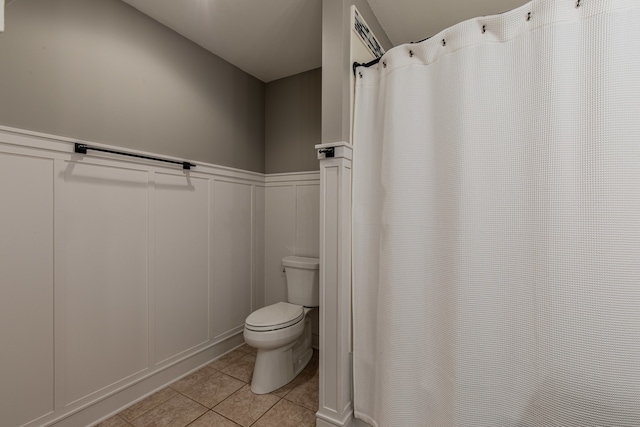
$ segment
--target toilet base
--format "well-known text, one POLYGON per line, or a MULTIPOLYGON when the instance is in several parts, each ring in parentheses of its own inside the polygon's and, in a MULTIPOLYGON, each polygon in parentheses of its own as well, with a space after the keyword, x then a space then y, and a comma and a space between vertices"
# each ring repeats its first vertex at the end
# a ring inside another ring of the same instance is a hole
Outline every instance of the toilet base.
POLYGON ((258 349, 251 384, 251 391, 256 394, 265 394, 274 391, 292 381, 306 366, 309 362, 313 354, 313 350, 311 347, 311 328, 310 317, 304 319, 305 325, 303 334, 294 342, 283 347, 272 349, 258 349))

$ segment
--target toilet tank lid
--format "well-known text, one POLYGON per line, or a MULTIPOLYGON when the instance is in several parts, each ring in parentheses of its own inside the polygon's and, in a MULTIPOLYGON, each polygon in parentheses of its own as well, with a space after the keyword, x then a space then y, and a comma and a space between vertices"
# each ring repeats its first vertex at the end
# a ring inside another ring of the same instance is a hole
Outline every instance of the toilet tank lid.
POLYGON ((291 267, 307 269, 319 269, 319 258, 313 258, 294 256, 289 256, 282 259, 283 266, 287 267, 291 267))

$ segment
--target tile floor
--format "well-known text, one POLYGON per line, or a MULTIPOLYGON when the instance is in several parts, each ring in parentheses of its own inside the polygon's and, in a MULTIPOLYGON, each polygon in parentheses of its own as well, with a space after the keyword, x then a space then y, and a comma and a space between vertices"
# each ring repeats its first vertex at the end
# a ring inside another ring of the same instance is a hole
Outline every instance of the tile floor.
POLYGON ((315 426, 315 413, 318 409, 318 354, 316 350, 309 364, 292 382, 269 394, 257 395, 252 393, 249 385, 251 380, 255 358, 256 350, 245 344, 244 345, 126 409, 115 416, 101 423, 97 427, 250 427, 308 427, 315 426))

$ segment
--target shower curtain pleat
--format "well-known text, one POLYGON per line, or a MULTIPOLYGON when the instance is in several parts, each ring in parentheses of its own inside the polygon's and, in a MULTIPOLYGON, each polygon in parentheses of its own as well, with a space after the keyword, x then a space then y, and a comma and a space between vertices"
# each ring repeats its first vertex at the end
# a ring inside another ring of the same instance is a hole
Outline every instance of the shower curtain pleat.
POLYGON ((354 128, 353 211, 354 415, 376 427, 573 427, 640 426, 640 2, 631 0, 538 0, 499 16, 479 18, 459 24, 426 41, 392 48, 375 67, 358 69, 354 128))

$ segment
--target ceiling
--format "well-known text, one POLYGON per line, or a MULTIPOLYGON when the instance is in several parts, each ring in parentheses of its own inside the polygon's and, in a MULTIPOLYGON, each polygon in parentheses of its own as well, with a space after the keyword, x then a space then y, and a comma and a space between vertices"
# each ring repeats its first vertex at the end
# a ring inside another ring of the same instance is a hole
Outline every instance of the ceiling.
MULTIPOLYGON (((163 24, 264 82, 271 81, 320 67, 322 58, 322 0, 123 0, 163 24)), ((525 4, 528 0, 367 0, 394 45, 425 39, 454 24, 477 16, 497 14, 525 4)))

